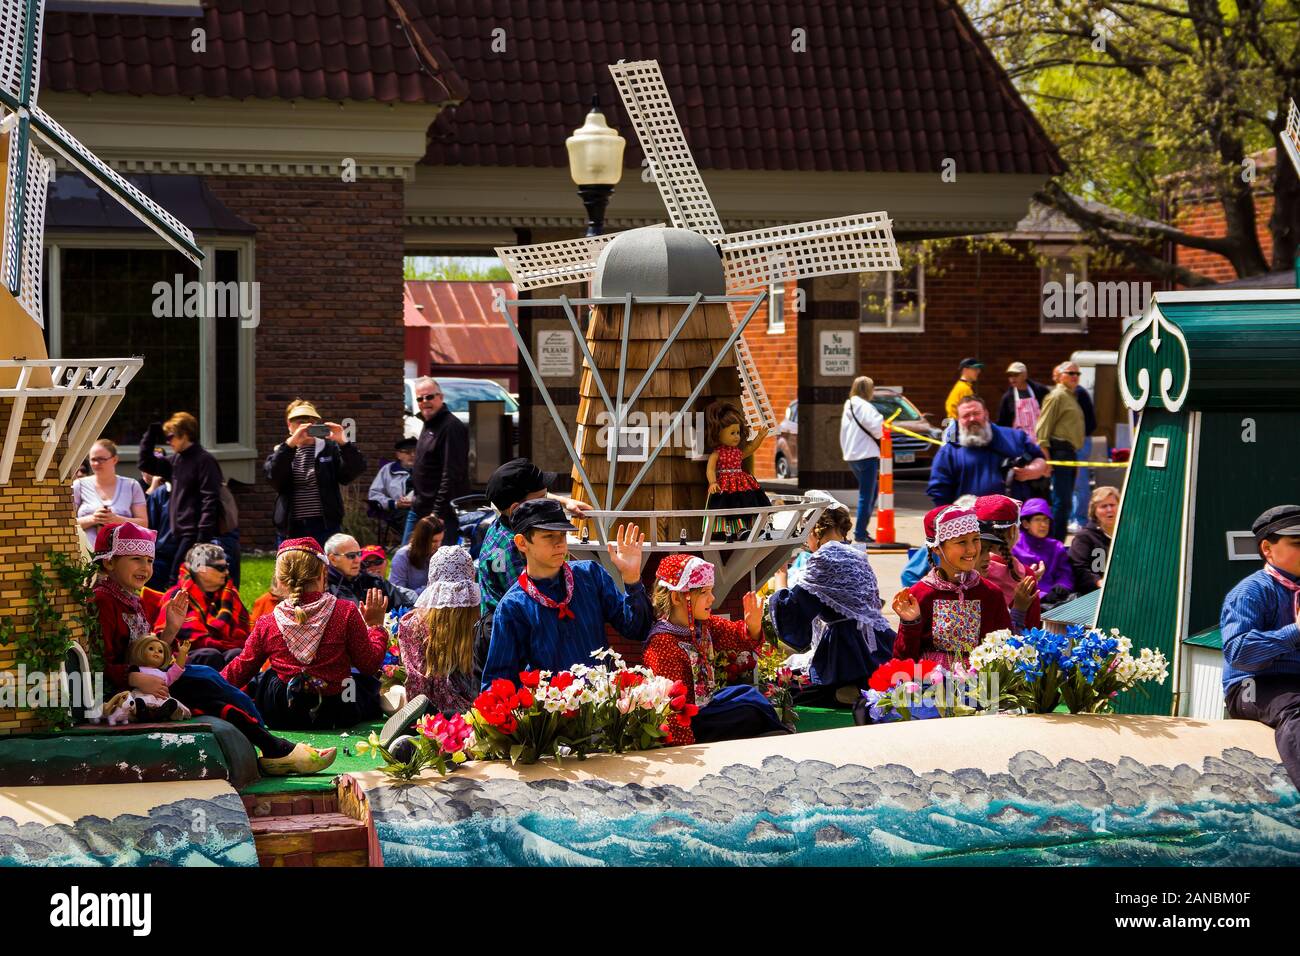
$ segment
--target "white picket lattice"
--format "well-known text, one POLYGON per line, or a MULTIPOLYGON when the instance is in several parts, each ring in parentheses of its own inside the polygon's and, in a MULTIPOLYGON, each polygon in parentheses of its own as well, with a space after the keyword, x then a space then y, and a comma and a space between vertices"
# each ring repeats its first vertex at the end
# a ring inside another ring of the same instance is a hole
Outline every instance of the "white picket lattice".
MULTIPOLYGON (((740 379, 742 408, 750 429, 757 430, 761 428, 774 429, 777 424, 773 410, 756 365, 749 350, 746 340, 742 337, 738 339, 734 350, 737 364, 737 371, 740 379)), ((740 320, 733 307, 731 311, 733 326, 740 320)))
POLYGON ((8 167, 11 173, 6 182, 4 216, 4 239, 0 261, 0 276, 9 276, 18 247, 18 222, 22 223, 23 246, 19 288, 15 298, 38 325, 43 328, 42 291, 42 243, 50 165, 33 144, 28 147, 26 177, 26 216, 22 217, 18 208, 17 177, 11 174, 18 168, 20 138, 16 130, 9 136, 8 167))
POLYGON ((722 225, 686 141, 657 61, 649 60, 615 64, 609 67, 629 118, 633 125, 673 226, 693 230, 715 240, 723 236, 722 225))
POLYGON ((801 279, 840 273, 899 270, 900 263, 888 213, 876 212, 728 234, 723 238, 722 249, 729 291, 764 288, 773 280, 801 279))
POLYGON ((1288 116, 1282 137, 1284 147, 1290 159, 1298 174, 1300 174, 1300 108, 1293 99, 1289 104, 1288 116))
POLYGON ((590 280, 602 250, 618 233, 515 247, 497 247, 495 251, 509 272, 517 290, 527 290, 541 287, 590 280))
MULTIPOLYGON (((24 65, 25 33, 28 5, 27 0, 0 0, 0 91, 12 99, 11 106, 16 106, 22 92, 24 65)), ((35 46, 38 52, 43 25, 44 1, 38 0, 34 4, 36 19, 34 32, 35 46)), ((32 75, 29 91, 33 98, 39 88, 40 56, 36 54, 31 65, 32 75)))

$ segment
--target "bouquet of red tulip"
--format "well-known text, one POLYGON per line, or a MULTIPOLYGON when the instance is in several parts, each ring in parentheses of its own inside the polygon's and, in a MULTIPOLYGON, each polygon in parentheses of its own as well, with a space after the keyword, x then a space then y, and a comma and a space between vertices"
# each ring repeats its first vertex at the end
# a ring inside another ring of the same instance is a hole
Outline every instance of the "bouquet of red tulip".
POLYGON ((506 679, 496 679, 475 700, 466 720, 474 733, 473 755, 485 759, 510 759, 512 763, 531 763, 546 756, 584 758, 588 753, 647 749, 661 745, 668 734, 670 720, 686 724, 698 709, 687 703, 685 685, 658 676, 644 667, 627 667, 620 656, 609 650, 594 653, 595 658, 608 658, 612 666, 578 666, 556 674, 546 671, 521 671, 518 685, 506 679))

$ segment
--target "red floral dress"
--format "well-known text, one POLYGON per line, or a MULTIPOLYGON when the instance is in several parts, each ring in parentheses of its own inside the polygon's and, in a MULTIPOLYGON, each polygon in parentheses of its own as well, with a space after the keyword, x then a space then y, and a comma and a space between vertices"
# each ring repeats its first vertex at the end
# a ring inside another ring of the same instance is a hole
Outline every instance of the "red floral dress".
MULTIPOLYGON (((682 681, 686 685, 688 702, 703 708, 709 704, 718 686, 718 680, 715 656, 723 654, 753 655, 763 639, 762 634, 751 638, 743 620, 733 621, 712 615, 702 627, 692 629, 675 625, 666 620, 657 621, 651 630, 643 661, 656 675, 682 681)), ((695 743, 695 736, 690 726, 681 726, 670 720, 669 744, 674 745, 695 743)))
MULTIPOLYGON (((708 509, 729 509, 745 507, 761 508, 770 505, 770 499, 762 492, 756 478, 743 469, 744 455, 740 447, 721 445, 716 450, 717 458, 715 473, 719 490, 709 495, 706 505, 708 509)), ((718 515, 713 521, 715 532, 739 534, 749 530, 752 526, 755 515, 718 515)))

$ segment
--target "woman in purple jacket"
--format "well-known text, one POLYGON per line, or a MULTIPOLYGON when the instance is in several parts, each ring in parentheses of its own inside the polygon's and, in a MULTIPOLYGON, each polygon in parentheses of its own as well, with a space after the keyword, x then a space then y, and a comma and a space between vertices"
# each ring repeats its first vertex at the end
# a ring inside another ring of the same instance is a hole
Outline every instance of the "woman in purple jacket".
POLYGON ((1068 598, 1073 589, 1073 574, 1067 549, 1061 542, 1051 537, 1051 507, 1044 498, 1031 498, 1022 507, 1020 517, 1022 533, 1011 553, 1026 566, 1032 568, 1042 565, 1038 575, 1038 588, 1043 607, 1059 603, 1068 598))

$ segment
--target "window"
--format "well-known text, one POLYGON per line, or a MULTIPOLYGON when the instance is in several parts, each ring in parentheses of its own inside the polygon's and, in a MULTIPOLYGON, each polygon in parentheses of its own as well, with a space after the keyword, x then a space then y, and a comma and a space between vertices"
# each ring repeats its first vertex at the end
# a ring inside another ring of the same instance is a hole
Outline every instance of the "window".
POLYGON ((58 235, 46 245, 46 336, 50 357, 83 358, 143 355, 145 362, 101 434, 118 443, 125 461, 135 460, 135 448, 148 425, 182 409, 192 412, 199 420, 201 442, 225 463, 247 462, 227 469, 228 477, 253 480, 253 338, 258 317, 242 317, 240 309, 258 304, 252 285, 254 247, 249 239, 215 240, 202 244, 205 257, 199 268, 168 247, 139 237, 125 240, 58 235), (197 280, 204 286, 186 287, 197 280))
POLYGON ((1262 561, 1256 538, 1252 531, 1230 531, 1226 533, 1227 543, 1227 556, 1229 561, 1262 561))
POLYGON ((1146 464, 1147 468, 1155 468, 1162 469, 1167 467, 1168 461, 1169 439, 1161 437, 1153 437, 1149 439, 1147 447, 1146 464))
POLYGON ((1087 263, 1087 251, 1067 248, 1044 248, 1039 251, 1043 259, 1040 269, 1041 295, 1040 318, 1040 330, 1045 333, 1084 333, 1088 330, 1089 307, 1092 297, 1088 294, 1087 263))
MULTIPOLYGON (((618 458, 620 462, 646 462, 649 456, 650 430, 648 426, 620 426, 617 430, 618 458)), ((609 442, 607 449, 607 457, 611 462, 614 457, 614 442, 609 442)))
POLYGON ((774 280, 769 287, 769 296, 767 302, 767 313, 768 317, 767 328, 768 334, 781 334, 785 332, 785 280, 774 280))
POLYGON ((865 332, 924 332, 924 264, 918 255, 919 247, 914 244, 900 246, 900 258, 904 267, 898 272, 869 272, 860 274, 860 329, 865 332))

